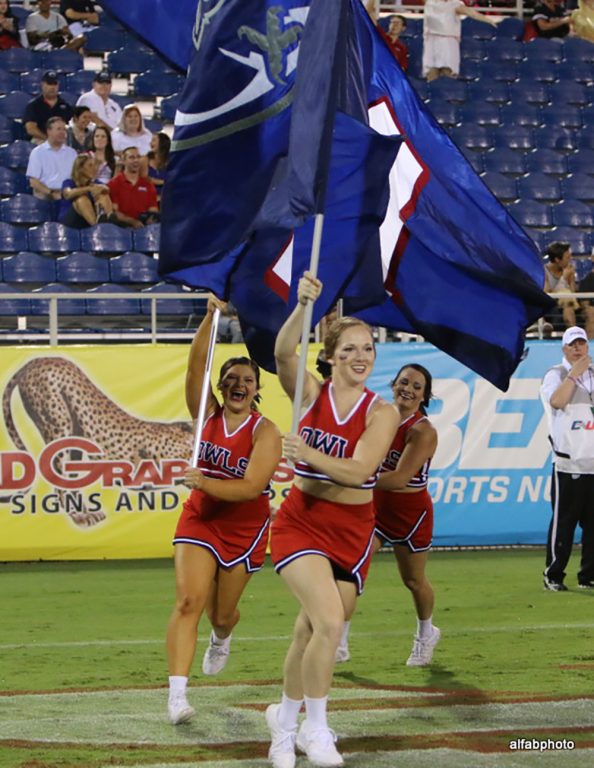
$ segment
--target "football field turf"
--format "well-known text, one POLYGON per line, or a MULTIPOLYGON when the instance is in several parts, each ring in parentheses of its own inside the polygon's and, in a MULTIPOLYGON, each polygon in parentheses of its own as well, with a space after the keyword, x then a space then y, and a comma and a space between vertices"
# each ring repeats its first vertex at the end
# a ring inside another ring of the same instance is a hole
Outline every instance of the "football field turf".
MULTIPOLYGON (((266 705, 279 697, 282 664, 297 607, 269 564, 250 581, 241 605, 242 619, 235 632, 229 664, 217 678, 204 678, 199 669, 208 628, 203 623, 189 696, 199 714, 192 723, 172 728, 166 721, 166 672, 163 637, 173 598, 173 567, 170 561, 1 564, 0 616, 0 768, 98 768, 118 766, 153 768, 254 768, 266 765, 268 738, 263 716, 266 705)), ((428 570, 436 591, 435 622, 443 632, 430 668, 406 668, 415 624, 411 598, 399 580, 392 555, 377 556, 352 626, 350 662, 337 665, 330 706, 330 723, 339 736, 339 746, 350 768, 448 768, 594 765, 594 593, 576 588, 577 555, 571 559, 567 593, 544 592, 542 585, 543 552, 524 551, 434 552, 428 570)), ((296 768, 307 768, 307 758, 299 757, 296 768)))

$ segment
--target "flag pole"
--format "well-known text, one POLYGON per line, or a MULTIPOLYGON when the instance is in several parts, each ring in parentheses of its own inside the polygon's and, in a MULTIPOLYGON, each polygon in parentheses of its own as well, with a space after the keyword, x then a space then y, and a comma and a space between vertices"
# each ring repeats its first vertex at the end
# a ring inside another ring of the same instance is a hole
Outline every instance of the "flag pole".
POLYGON ((200 442, 204 424, 208 395, 210 388, 211 375, 214 357, 214 351, 216 344, 217 333, 220 315, 220 311, 217 306, 213 313, 207 356, 205 364, 205 370, 201 392, 198 413, 197 415, 191 466, 196 467, 198 463, 200 442))
MULTIPOLYGON (((293 403, 291 434, 297 435, 303 396, 309 341, 313 311, 313 302, 308 300, 305 306, 302 329, 300 354, 293 403)), ((309 270, 313 277, 317 277, 324 219, 324 213, 317 213, 314 222, 314 229, 311 252, 309 270)))

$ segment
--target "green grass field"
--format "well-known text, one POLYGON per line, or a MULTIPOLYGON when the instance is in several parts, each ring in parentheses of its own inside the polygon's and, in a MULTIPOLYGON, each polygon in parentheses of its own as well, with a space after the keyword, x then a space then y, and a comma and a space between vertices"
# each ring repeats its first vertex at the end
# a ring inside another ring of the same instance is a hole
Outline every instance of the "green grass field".
MULTIPOLYGON (((193 723, 175 728, 166 722, 166 671, 163 636, 173 600, 173 567, 170 561, 12 564, 0 565, 0 768, 96 768, 120 766, 139 768, 253 768, 266 765, 267 733, 263 719, 264 707, 279 696, 281 668, 297 606, 269 565, 252 579, 242 601, 242 619, 235 633, 230 661, 218 678, 202 678, 199 668, 206 632, 202 630, 190 698, 200 713, 193 723)), ((337 666, 329 716, 349 768, 529 766, 594 766, 594 593, 574 588, 577 557, 571 560, 568 593, 545 592, 542 587, 543 552, 525 551, 437 552, 431 555, 429 572, 436 591, 435 622, 443 632, 431 668, 406 668, 415 625, 411 598, 399 581, 393 556, 383 553, 376 558, 352 628, 350 662, 337 666), (509 742, 519 739, 574 740, 576 749, 567 751, 512 750, 509 742)), ((297 768, 309 765, 301 756, 297 768)))

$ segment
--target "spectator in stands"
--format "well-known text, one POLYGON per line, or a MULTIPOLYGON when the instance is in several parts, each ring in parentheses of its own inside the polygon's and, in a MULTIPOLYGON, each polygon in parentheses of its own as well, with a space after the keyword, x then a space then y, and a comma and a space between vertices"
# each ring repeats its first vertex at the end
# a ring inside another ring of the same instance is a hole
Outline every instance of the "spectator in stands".
POLYGON ((0 0, 0 50, 4 50, 16 47, 21 47, 18 24, 18 19, 13 16, 10 6, 9 0, 0 0))
POLYGON ((498 22, 474 9, 466 6, 462 0, 425 0, 425 4, 423 20, 423 34, 424 38, 422 71, 428 82, 432 81, 442 76, 455 78, 459 74, 460 60, 461 16, 467 16, 481 22, 495 26, 498 22))
POLYGON ((242 343, 243 339, 237 311, 232 303, 228 302, 225 307, 221 312, 219 320, 217 340, 224 343, 242 343))
POLYGON ((562 0, 542 0, 542 2, 536 4, 533 12, 532 21, 536 28, 538 36, 549 39, 556 39, 563 38, 570 33, 571 17, 565 8, 562 0))
POLYGON ((92 90, 82 94, 77 101, 77 106, 87 106, 91 111, 91 119, 95 125, 112 130, 118 126, 122 116, 122 110, 119 104, 114 100, 110 98, 112 86, 112 78, 108 71, 101 71, 96 74, 93 81, 92 90))
POLYGON ((27 17, 25 28, 30 47, 35 50, 47 51, 57 49, 66 49, 80 51, 84 45, 85 39, 83 35, 74 37, 69 28, 66 20, 61 14, 51 10, 51 0, 38 0, 38 10, 27 17))
POLYGON ((130 227, 137 228, 149 223, 153 223, 159 220, 158 202, 156 188, 148 178, 141 175, 141 155, 136 147, 127 147, 122 153, 123 171, 115 176, 108 184, 115 211, 117 212, 119 221, 130 227))
POLYGON ((66 146, 66 125, 62 117, 53 117, 48 120, 46 128, 47 136, 47 141, 34 148, 30 155, 26 173, 35 196, 42 199, 60 200, 62 183, 71 176, 73 164, 77 156, 76 151, 70 147, 66 146))
POLYGON ((85 31, 95 28, 100 24, 99 14, 96 12, 93 0, 61 0, 60 5, 60 12, 68 22, 70 31, 74 36, 83 35, 85 31))
POLYGON ((96 161, 96 170, 95 179, 97 183, 103 184, 107 184, 115 174, 116 166, 115 154, 112 146, 110 129, 101 126, 97 126, 87 139, 86 148, 89 153, 96 161))
POLYGON ((90 133, 89 126, 91 119, 91 113, 88 107, 80 106, 74 107, 74 113, 67 130, 67 145, 79 152, 85 151, 86 140, 90 133))
POLYGON ((581 38, 594 42, 594 0, 579 0, 579 4, 578 9, 572 12, 571 17, 574 33, 581 38))
MULTIPOLYGON (((588 298, 579 301, 582 314, 583 314, 585 330, 589 339, 594 339, 594 299, 588 298)), ((578 292, 583 293, 594 293, 594 267, 579 283, 578 288, 578 292)))
POLYGON ((59 117, 67 124, 73 114, 73 108, 59 96, 59 82, 57 73, 51 70, 44 73, 41 80, 41 94, 30 101, 27 105, 24 116, 24 126, 27 133, 31 138, 33 143, 40 144, 47 139, 45 128, 49 119, 53 117, 59 117))
MULTIPOLYGON (((135 147, 141 157, 146 157, 151 148, 152 133, 145 128, 143 118, 138 106, 134 104, 130 104, 125 107, 118 127, 112 132, 112 141, 114 150, 117 155, 123 152, 126 148, 135 147)), ((145 160, 144 170, 148 171, 148 160, 145 160)))
MULTIPOLYGON (((577 292, 575 277, 575 267, 572 261, 572 255, 570 243, 557 241, 549 245, 545 254, 548 260, 545 264, 545 291, 552 294, 573 293, 577 292)), ((565 329, 576 325, 576 310, 579 306, 577 299, 570 297, 558 300, 558 311, 548 318, 557 328, 559 324, 559 314, 561 314, 565 329)))
POLYGON ((156 187, 159 195, 163 186, 168 162, 171 143, 170 137, 163 131, 153 135, 151 141, 151 150, 148 154, 148 176, 156 187))
POLYGON ((58 220, 67 226, 79 229, 88 227, 103 222, 109 222, 118 223, 111 199, 108 186, 100 184, 94 182, 96 167, 94 159, 90 156, 81 154, 76 157, 73 165, 71 178, 66 179, 62 186, 62 198, 59 211, 58 220))
POLYGON ((387 35, 378 23, 379 9, 379 5, 373 0, 368 0, 366 4, 366 9, 377 28, 379 33, 404 71, 408 70, 409 60, 409 51, 407 46, 404 42, 400 40, 400 35, 406 28, 406 20, 404 16, 398 15, 394 15, 390 17, 389 29, 387 35))

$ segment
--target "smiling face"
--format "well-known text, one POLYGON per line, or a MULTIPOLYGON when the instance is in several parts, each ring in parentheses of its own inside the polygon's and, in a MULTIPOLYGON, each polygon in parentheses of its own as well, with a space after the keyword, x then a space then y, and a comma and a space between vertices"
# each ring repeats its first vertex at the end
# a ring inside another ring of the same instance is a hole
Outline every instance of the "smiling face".
POLYGON ((223 375, 218 384, 218 388, 221 393, 223 400, 223 404, 226 409, 234 413, 250 412, 254 399, 258 393, 258 384, 256 375, 254 370, 250 365, 244 364, 235 364, 228 368, 223 375))
POLYGON ((375 360, 375 350, 372 337, 368 328, 361 324, 348 327, 340 333, 334 350, 328 360, 332 365, 332 376, 333 380, 340 378, 347 383, 353 386, 362 385, 371 373, 375 360))
POLYGON ((0 0, 0 15, 4 15, 7 13, 8 9, 8 0, 0 0))
POLYGON ((404 29, 404 24, 402 18, 395 16, 390 20, 389 31, 389 36, 394 39, 398 38, 404 29))
POLYGON ((394 401, 402 414, 410 414, 415 413, 420 409, 427 397, 427 380, 423 373, 411 367, 406 367, 401 370, 392 386, 394 401))

